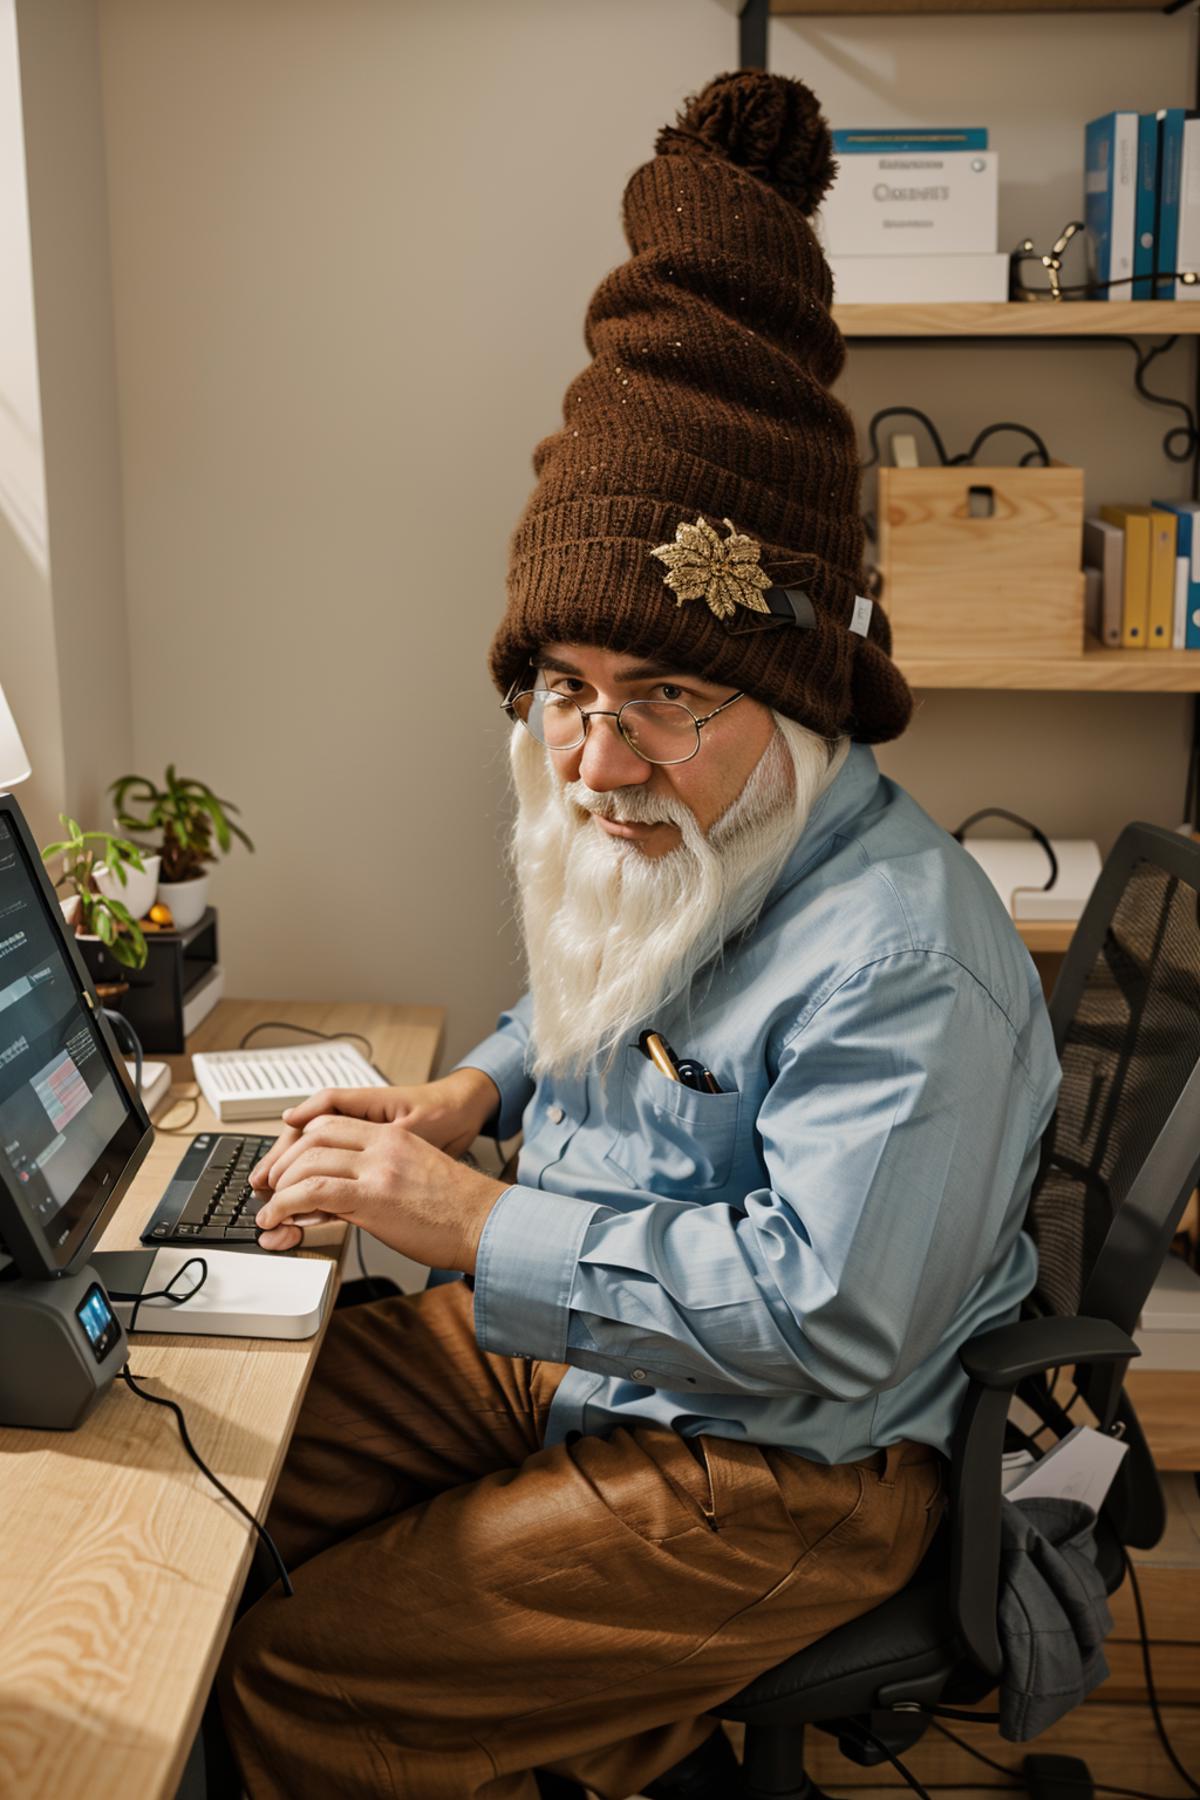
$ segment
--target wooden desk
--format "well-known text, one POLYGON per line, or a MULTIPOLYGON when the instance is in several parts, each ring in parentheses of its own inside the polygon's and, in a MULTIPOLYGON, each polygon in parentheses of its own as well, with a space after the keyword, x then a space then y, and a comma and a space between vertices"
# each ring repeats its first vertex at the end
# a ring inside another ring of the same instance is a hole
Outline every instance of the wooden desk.
MULTIPOLYGON (((250 1559, 253 1534, 185 1454, 173 1417, 117 1384, 82 1428, 69 1434, 0 1430, 0 1796, 12 1800, 170 1800, 176 1789, 250 1559)), ((139 1334, 132 1340, 131 1369, 182 1404, 197 1451, 252 1513, 265 1514, 319 1343, 139 1334)), ((372 1039, 375 1063, 397 1084, 428 1080, 436 1062, 444 1022, 441 1008, 229 1001, 221 1003, 192 1039, 193 1049, 231 1048, 257 1019, 286 1019, 328 1030, 358 1030, 372 1039)), ((104 1237, 101 1249, 132 1248, 188 1141, 161 1133, 104 1237)), ((203 1103, 191 1130, 222 1129, 203 1103)), ((178 1078, 191 1076, 187 1057, 173 1060, 178 1078)), ((256 1044, 300 1040, 263 1033, 256 1044)))

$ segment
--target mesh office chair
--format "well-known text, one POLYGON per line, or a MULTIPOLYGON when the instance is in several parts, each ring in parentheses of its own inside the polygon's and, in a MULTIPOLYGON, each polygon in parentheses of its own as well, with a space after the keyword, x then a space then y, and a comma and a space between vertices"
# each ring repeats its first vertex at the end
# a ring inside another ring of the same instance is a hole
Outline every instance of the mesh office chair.
MULTIPOLYGON (((1150 1547, 1164 1529, 1163 1501, 1152 1460, 1122 1384, 1137 1319, 1200 1171, 1200 844, 1158 827, 1135 822, 1124 830, 1108 858, 1065 957, 1049 1007, 1063 1078, 1055 1115, 1043 1141, 1026 1222, 1039 1248, 1039 1282, 1021 1321, 980 1334, 959 1353, 970 1382, 954 1442, 948 1519, 914 1580, 882 1606, 829 1634, 759 1678, 713 1711, 747 1726, 741 1792, 746 1800, 825 1800, 804 1773, 804 1729, 809 1723, 832 1734, 851 1761, 871 1767, 910 1747, 925 1731, 933 1704, 974 1705, 995 1688, 1002 1667, 996 1620, 999 1589, 1001 1466, 1010 1401, 1018 1392, 1059 1435, 1073 1423, 1051 1397, 1046 1372, 1071 1365, 1078 1392, 1105 1431, 1120 1421, 1129 1450, 1097 1526, 1100 1567, 1110 1594, 1124 1578, 1124 1546, 1150 1547)), ((548 1793, 583 1792, 556 1780, 548 1793)))

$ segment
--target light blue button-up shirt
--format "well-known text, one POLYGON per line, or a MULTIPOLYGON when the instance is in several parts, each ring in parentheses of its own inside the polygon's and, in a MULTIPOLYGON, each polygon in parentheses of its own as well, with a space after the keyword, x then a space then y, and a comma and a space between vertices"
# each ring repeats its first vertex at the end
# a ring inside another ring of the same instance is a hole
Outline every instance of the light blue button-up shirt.
POLYGON ((631 1042, 606 1078, 530 1078, 529 1005, 524 997, 462 1063, 486 1071, 501 1093, 498 1135, 525 1132, 515 1185, 496 1202, 481 1239, 475 1281, 475 1331, 484 1350, 569 1363, 551 1411, 546 1442, 640 1423, 761 1442, 828 1463, 854 1460, 904 1438, 947 1448, 965 1383, 955 1352, 972 1333, 1010 1318, 1033 1284, 1037 1256, 1021 1223, 1061 1076, 1037 972, 1000 900, 976 862, 895 783, 881 776, 871 748, 857 744, 817 804, 755 927, 694 983, 691 994, 654 1020, 679 1055, 700 1058, 724 1090, 715 1096, 668 1081, 631 1042))

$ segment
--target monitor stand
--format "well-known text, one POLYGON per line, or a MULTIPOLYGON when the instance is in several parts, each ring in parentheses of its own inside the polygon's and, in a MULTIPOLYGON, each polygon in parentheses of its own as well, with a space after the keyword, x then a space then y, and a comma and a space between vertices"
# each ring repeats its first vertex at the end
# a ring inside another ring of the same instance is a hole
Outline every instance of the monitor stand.
POLYGON ((129 1343, 94 1269, 87 1264, 75 1274, 41 1279, 20 1277, 10 1259, 0 1271, 0 1426, 66 1430, 76 1429, 95 1408, 126 1361, 129 1343))

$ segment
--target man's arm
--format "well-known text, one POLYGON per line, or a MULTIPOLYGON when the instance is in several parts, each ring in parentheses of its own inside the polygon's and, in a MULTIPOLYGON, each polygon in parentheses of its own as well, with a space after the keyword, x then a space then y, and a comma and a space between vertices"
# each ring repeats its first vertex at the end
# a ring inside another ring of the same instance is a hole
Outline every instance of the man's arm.
POLYGON ((1052 1110, 1056 1090, 1036 1093, 1015 1054, 1016 1032, 989 993, 960 965, 941 952, 907 951, 879 959, 845 980, 789 1042, 757 1122, 770 1184, 746 1195, 742 1208, 648 1200, 629 1212, 516 1186, 498 1199, 483 1228, 476 1268, 476 1326, 484 1349, 566 1361, 583 1368, 679 1391, 814 1394, 849 1400, 892 1386, 936 1347, 963 1301, 1015 1239, 1036 1160, 1032 1149, 1052 1110))
POLYGON ((532 1009, 531 995, 527 992, 509 1009, 502 1014, 495 1030, 456 1065, 455 1069, 468 1068, 478 1070, 490 1077, 502 1098, 498 1110, 486 1123, 483 1134, 503 1140, 512 1137, 520 1130, 525 1109, 534 1091, 535 1084, 526 1067, 529 1048, 529 1027, 532 1009))

